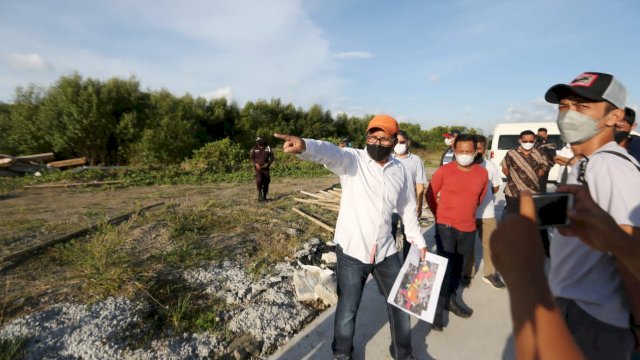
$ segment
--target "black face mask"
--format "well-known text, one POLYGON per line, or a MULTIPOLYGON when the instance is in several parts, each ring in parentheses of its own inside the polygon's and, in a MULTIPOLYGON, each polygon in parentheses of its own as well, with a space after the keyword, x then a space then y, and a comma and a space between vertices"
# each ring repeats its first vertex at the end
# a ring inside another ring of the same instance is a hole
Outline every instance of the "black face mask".
POLYGON ((545 142, 545 138, 541 136, 537 136, 536 141, 540 143, 544 143, 545 142))
POLYGON ((630 133, 631 132, 623 131, 615 131, 614 134, 614 138, 617 144, 629 137, 630 133))
POLYGON ((474 162, 477 163, 482 163, 484 156, 484 154, 478 153, 475 155, 474 162))
POLYGON ((366 147, 367 152, 372 159, 378 162, 379 162, 389 157, 392 151, 392 147, 388 147, 376 144, 370 145, 369 143, 366 147))

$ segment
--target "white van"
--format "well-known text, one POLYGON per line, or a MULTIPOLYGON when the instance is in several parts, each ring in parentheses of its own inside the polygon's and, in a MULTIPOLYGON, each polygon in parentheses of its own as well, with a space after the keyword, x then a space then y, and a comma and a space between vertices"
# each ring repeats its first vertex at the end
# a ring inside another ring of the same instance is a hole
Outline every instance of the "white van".
MULTIPOLYGON (((501 163, 508 150, 514 149, 519 146, 519 139, 521 131, 530 130, 536 134, 539 128, 547 128, 548 139, 556 144, 556 149, 560 150, 564 145, 561 139, 558 127, 556 122, 522 122, 520 123, 501 123, 496 125, 493 132, 491 140, 489 156, 492 161, 501 169, 501 163)), ((556 163, 552 168, 549 174, 548 182, 557 182, 560 176, 559 171, 559 167, 556 163)))

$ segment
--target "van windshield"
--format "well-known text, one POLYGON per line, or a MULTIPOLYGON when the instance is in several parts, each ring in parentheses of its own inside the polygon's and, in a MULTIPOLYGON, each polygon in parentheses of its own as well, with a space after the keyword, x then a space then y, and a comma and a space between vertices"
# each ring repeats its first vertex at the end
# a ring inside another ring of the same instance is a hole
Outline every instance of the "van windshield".
MULTIPOLYGON (((519 135, 500 135, 498 142, 498 150, 509 150, 517 148, 519 145, 519 135)), ((563 144, 560 135, 549 135, 548 137, 550 141, 556 144, 556 149, 562 148, 563 144)))

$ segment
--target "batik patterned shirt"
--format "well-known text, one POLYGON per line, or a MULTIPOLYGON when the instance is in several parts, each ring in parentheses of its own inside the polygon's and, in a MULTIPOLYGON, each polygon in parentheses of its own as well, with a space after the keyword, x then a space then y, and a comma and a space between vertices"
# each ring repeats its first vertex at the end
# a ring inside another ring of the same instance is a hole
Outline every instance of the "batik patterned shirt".
POLYGON ((501 164, 502 167, 507 167, 509 171, 507 178, 507 184, 504 191, 506 196, 518 197, 521 190, 528 190, 534 193, 540 190, 538 171, 546 172, 550 167, 545 157, 536 149, 532 149, 528 156, 524 154, 520 146, 517 149, 509 150, 506 155, 501 164))

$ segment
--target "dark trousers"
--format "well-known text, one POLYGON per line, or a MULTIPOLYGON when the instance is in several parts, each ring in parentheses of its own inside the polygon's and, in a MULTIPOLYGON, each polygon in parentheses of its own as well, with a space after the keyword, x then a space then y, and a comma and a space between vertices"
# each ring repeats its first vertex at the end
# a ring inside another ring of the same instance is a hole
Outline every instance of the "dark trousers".
POLYGON ((392 236, 395 241, 398 231, 398 226, 403 239, 402 251, 403 257, 403 262, 405 261, 408 255, 411 245, 407 240, 405 232, 404 225, 402 219, 398 213, 394 213, 392 216, 392 236))
MULTIPOLYGON (((338 358, 350 356, 353 350, 353 340, 355 329, 355 321, 366 280, 371 273, 381 293, 387 298, 402 265, 399 253, 395 253, 377 264, 366 264, 344 253, 339 245, 336 249, 337 261, 337 283, 338 301, 335 314, 334 331, 334 339, 332 345, 334 356, 338 358)), ((392 342, 392 352, 395 359, 411 359, 411 335, 409 315, 398 308, 385 302, 388 312, 392 342)))
POLYGON ((574 339, 584 355, 589 360, 602 359, 630 359, 634 346, 634 336, 630 329, 621 328, 605 323, 593 317, 577 305, 575 301, 564 298, 555 298, 561 314, 564 318, 571 333, 574 339))
POLYGON ((270 181, 270 173, 268 168, 263 168, 261 169, 257 169, 255 170, 256 178, 256 182, 257 190, 264 196, 268 193, 270 181))
POLYGON ((475 231, 469 232, 464 232, 450 226, 441 224, 436 224, 440 234, 443 246, 442 255, 448 259, 447 271, 446 271, 442 286, 441 294, 447 295, 455 294, 459 284, 463 267, 468 258, 467 254, 471 253, 469 249, 473 246, 475 238, 475 231))

